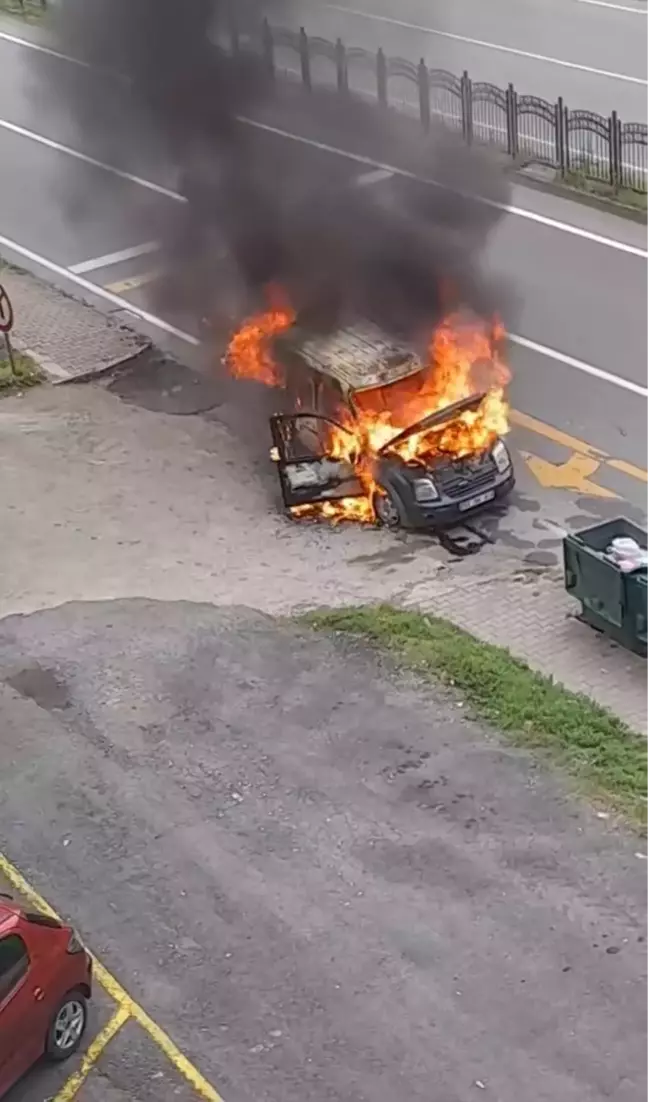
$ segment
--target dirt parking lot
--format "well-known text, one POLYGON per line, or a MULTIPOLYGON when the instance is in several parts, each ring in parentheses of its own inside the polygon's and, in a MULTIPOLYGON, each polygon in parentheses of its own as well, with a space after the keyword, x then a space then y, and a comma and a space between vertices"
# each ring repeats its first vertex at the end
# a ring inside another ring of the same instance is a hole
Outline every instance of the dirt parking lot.
MULTIPOLYGON (((0 695, 5 761, 0 833, 14 862, 57 909, 73 914, 82 934, 116 979, 228 1102, 374 1102, 401 1097, 429 1102, 431 1081, 441 1098, 470 1102, 480 1082, 497 1102, 603 1102, 604 1098, 640 1102, 644 1071, 644 865, 635 855, 637 844, 570 800, 558 783, 469 719, 453 694, 398 675, 358 643, 319 636, 238 606, 128 600, 68 604, 27 616, 8 616, 0 626, 0 695)), ((106 1102, 131 1089, 138 1099, 176 1097, 173 1077, 138 1027, 128 1025, 107 1048, 80 1095, 106 1102)))

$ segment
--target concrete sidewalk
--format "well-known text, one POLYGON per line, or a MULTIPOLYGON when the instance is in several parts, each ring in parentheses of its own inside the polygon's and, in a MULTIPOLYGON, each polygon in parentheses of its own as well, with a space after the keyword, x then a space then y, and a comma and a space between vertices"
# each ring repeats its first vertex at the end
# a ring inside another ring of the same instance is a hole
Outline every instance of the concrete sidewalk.
MULTIPOLYGON (((98 385, 44 388, 0 404, 4 476, 0 484, 0 507, 4 520, 0 615, 31 611, 69 601, 139 596, 243 604, 273 613, 312 606, 382 601, 426 609, 449 619, 489 642, 499 644, 572 690, 587 694, 643 732, 646 728, 646 664, 576 621, 577 605, 566 596, 558 569, 528 566, 509 546, 486 547, 479 555, 456 561, 430 539, 357 528, 339 529, 290 523, 277 511, 274 472, 256 459, 218 415, 174 416, 144 408, 98 385)), ((45 366, 64 357, 77 374, 93 360, 98 367, 123 360, 148 342, 116 322, 23 273, 2 274, 14 301, 17 318, 15 344, 37 351, 45 366), (38 322, 60 316, 65 318, 65 340, 56 324, 38 322)))
POLYGON ((437 584, 427 585, 420 592, 416 587, 407 602, 450 620, 484 641, 505 647, 532 667, 577 692, 585 694, 625 719, 634 729, 646 732, 646 661, 627 652, 576 619, 580 607, 564 590, 561 575, 556 571, 532 572, 522 569, 518 571, 494 572, 486 577, 469 577, 450 587, 437 584))
POLYGON ((92 376, 116 367, 135 356, 150 345, 150 339, 121 324, 116 318, 107 316, 78 300, 16 268, 3 268, 0 262, 0 281, 6 288, 15 310, 15 342, 21 350, 34 358, 53 381, 60 382, 92 376))

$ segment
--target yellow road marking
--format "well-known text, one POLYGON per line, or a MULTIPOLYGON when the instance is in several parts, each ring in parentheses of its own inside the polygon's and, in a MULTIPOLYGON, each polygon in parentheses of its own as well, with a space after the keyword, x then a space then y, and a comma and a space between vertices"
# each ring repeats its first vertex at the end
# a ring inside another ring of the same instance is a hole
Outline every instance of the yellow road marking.
POLYGON ((623 460, 614 459, 610 459, 606 461, 609 466, 643 482, 648 482, 648 471, 635 466, 623 460))
POLYGON ((644 483, 648 482, 648 472, 624 460, 612 458, 603 450, 577 438, 518 410, 510 410, 510 419, 512 424, 542 436, 566 448, 572 453, 566 463, 555 464, 523 452, 527 464, 544 487, 575 489, 594 496, 616 498, 620 496, 599 486, 595 482, 583 483, 603 464, 644 483), (571 486, 570 481, 575 481, 575 485, 571 486))
POLYGON ((105 289, 115 294, 122 294, 140 287, 148 283, 154 282, 162 274, 158 271, 152 271, 121 280, 105 285, 105 289))
POLYGON ((511 409, 510 414, 510 419, 512 423, 538 434, 566 447, 571 451, 576 451, 600 460, 607 458, 606 453, 599 449, 529 415, 517 410, 511 409))
MULTIPOLYGON (((131 998, 119 982, 93 955, 93 968, 96 979, 104 989, 130 1017, 136 1020, 163 1052, 175 1068, 190 1084, 205 1102, 224 1102, 222 1097, 203 1075, 184 1055, 170 1037, 147 1013, 142 1007, 131 998)), ((31 885, 13 864, 0 852, 0 872, 29 903, 43 913, 58 919, 59 915, 31 885)))
POLYGON ((71 1075, 60 1090, 51 1102, 72 1102, 102 1053, 110 1041, 129 1018, 130 1014, 127 1008, 120 1005, 106 1024, 89 1046, 83 1058, 80 1068, 71 1075))
POLYGON ((591 481, 589 477, 597 472, 601 462, 588 456, 576 453, 572 454, 565 463, 556 464, 522 451, 525 462, 540 484, 546 488, 562 488, 597 497, 616 499, 619 495, 591 481))

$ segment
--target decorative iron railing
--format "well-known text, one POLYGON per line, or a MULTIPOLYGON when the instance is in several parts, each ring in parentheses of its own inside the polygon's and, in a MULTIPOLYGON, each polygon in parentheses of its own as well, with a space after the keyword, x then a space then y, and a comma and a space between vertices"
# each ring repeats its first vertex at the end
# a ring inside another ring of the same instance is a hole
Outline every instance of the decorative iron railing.
POLYGON ((467 143, 484 142, 496 146, 520 164, 544 164, 565 179, 575 175, 610 185, 614 190, 627 189, 644 193, 648 190, 648 127, 645 123, 623 122, 614 110, 608 118, 589 111, 569 109, 561 97, 554 104, 537 97, 518 93, 511 83, 504 89, 489 83, 472 81, 467 72, 460 77, 444 70, 430 69, 421 59, 418 63, 357 47, 349 47, 339 38, 334 42, 299 31, 272 27, 265 21, 260 36, 254 39, 230 25, 223 44, 234 52, 254 50, 261 53, 271 74, 299 79, 308 91, 318 84, 336 87, 340 95, 354 93, 374 99, 381 108, 397 108, 417 117, 425 131, 435 119, 461 132, 467 143))

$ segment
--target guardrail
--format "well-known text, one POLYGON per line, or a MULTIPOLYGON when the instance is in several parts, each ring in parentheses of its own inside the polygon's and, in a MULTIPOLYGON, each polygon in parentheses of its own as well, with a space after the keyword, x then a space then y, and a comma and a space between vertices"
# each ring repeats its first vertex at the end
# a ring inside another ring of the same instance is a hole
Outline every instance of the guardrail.
POLYGON ((254 38, 239 31, 233 22, 227 30, 227 47, 234 52, 253 50, 261 53, 269 73, 297 77, 309 91, 317 83, 336 87, 341 96, 351 92, 374 99, 381 108, 395 107, 417 116, 424 130, 429 130, 433 118, 461 132, 466 142, 486 142, 502 150, 521 165, 538 164, 554 170, 562 179, 581 178, 608 185, 615 191, 626 189, 644 194, 648 189, 648 125, 621 121, 615 111, 608 118, 590 111, 569 109, 561 97, 555 104, 532 95, 519 94, 511 83, 505 90, 487 82, 474 82, 465 71, 461 77, 398 57, 390 58, 380 49, 375 53, 359 47, 349 47, 339 38, 334 42, 299 31, 272 27, 264 20, 260 36, 254 38))

